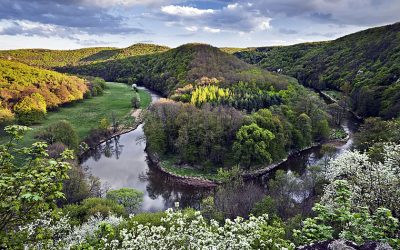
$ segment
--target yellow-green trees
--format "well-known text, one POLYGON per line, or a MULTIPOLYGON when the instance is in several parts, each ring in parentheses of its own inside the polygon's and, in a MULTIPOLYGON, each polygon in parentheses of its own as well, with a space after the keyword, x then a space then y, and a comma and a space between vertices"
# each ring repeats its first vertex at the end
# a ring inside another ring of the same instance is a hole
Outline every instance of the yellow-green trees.
POLYGON ((46 111, 46 104, 45 100, 42 95, 38 94, 39 93, 35 93, 33 94, 25 97, 19 102, 14 106, 14 111, 16 114, 17 118, 20 123, 29 125, 41 119, 45 117, 46 111))

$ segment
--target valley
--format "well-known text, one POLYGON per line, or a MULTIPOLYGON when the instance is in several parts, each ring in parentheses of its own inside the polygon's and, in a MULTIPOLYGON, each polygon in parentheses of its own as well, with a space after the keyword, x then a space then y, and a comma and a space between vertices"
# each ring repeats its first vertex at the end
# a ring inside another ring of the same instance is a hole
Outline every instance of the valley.
POLYGON ((399 78, 400 74, 399 23, 354 33, 331 41, 282 46, 239 48, 218 48, 204 43, 189 43, 173 48, 154 44, 138 43, 125 48, 97 47, 71 50, 23 49, 0 51, 0 230, 0 249, 40 249, 47 244, 49 249, 147 249, 142 242, 153 241, 151 249, 199 249, 203 243, 206 249, 303 249, 313 249, 312 244, 355 244, 358 249, 369 244, 396 249, 400 246, 399 206, 400 112, 399 78), (228 247, 231 241, 240 246, 228 247))

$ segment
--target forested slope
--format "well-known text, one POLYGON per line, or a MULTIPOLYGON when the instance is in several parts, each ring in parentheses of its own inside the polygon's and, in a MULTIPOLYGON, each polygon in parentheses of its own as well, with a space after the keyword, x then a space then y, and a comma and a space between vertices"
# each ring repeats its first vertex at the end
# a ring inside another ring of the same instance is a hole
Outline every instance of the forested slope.
POLYGON ((104 47, 86 48, 74 50, 59 50, 37 49, 4 50, 0 52, 0 58, 22 62, 32 66, 36 66, 51 69, 49 68, 60 67, 70 65, 77 65, 88 64, 101 61, 124 58, 132 56, 142 55, 155 53, 165 51, 169 49, 168 47, 149 44, 138 43, 123 49, 108 47, 104 47))
POLYGON ((41 116, 45 114, 47 109, 55 108, 62 104, 81 99, 83 98, 84 93, 88 91, 88 87, 83 79, 77 77, 69 76, 53 71, 40 69, 16 62, 5 60, 0 60, 0 123, 12 119, 15 113, 24 123, 31 123, 41 116))
POLYGON ((386 118, 399 116, 400 112, 400 22, 396 24, 370 29, 346 36, 333 41, 318 43, 308 43, 282 47, 262 47, 240 51, 235 53, 237 57, 249 63, 258 65, 272 71, 276 71, 296 77, 302 84, 319 89, 333 89, 347 92, 351 96, 353 108, 360 116, 380 116, 386 118))
POLYGON ((211 79, 216 80, 222 84, 234 84, 240 81, 247 82, 253 82, 263 84, 268 83, 276 88, 281 89, 285 88, 291 79, 281 75, 265 71, 244 62, 231 55, 211 46, 202 44, 188 44, 175 48, 162 53, 140 56, 131 57, 118 60, 113 60, 87 65, 64 67, 57 69, 64 72, 85 75, 89 75, 102 77, 109 81, 116 81, 134 83, 144 85, 167 95, 178 88, 185 86, 188 82, 196 85, 211 79))

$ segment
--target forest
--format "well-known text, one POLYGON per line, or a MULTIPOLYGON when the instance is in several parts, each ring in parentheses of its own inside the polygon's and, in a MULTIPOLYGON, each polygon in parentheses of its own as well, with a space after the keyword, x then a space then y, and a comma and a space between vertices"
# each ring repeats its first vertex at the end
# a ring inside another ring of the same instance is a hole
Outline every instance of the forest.
POLYGON ((400 78, 400 39, 399 35, 400 29, 400 22, 395 24, 366 30, 345 36, 333 41, 316 43, 307 43, 290 46, 264 47, 243 50, 234 53, 237 57, 249 63, 258 65, 266 69, 283 73, 297 78, 301 84, 321 90, 328 89, 338 90, 351 97, 352 109, 359 115, 364 117, 373 116, 379 116, 387 119, 399 116, 400 112, 399 100, 400 78))
POLYGON ((72 50, 53 50, 31 49, 0 51, 0 241, 0 249, 65 249, 69 250, 100 249, 283 249, 400 249, 400 172, 399 23, 364 31, 327 42, 307 43, 290 46, 251 48, 217 48, 206 44, 192 43, 173 48, 139 43, 123 49, 109 47, 72 50))

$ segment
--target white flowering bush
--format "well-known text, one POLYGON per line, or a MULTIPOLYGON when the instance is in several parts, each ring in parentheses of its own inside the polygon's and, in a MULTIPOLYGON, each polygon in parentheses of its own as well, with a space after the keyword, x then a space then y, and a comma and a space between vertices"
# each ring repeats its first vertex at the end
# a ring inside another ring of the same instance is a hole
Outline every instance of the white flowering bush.
POLYGON ((335 194, 334 181, 340 179, 347 180, 351 194, 351 200, 353 207, 368 207, 370 211, 374 211, 380 207, 385 207, 391 210, 395 215, 400 216, 400 145, 390 144, 383 145, 382 162, 375 162, 371 160, 367 153, 361 153, 357 151, 349 151, 344 153, 336 159, 330 162, 326 177, 330 183, 326 188, 322 199, 322 203, 328 205, 333 203, 335 194))
POLYGON ((69 216, 58 214, 61 215, 57 218, 49 213, 43 213, 41 218, 20 228, 20 233, 25 233, 27 237, 30 241, 25 243, 24 245, 26 249, 49 249, 53 250, 60 249, 74 249, 74 247, 86 244, 91 237, 95 237, 102 225, 107 225, 115 227, 119 225, 123 221, 123 217, 117 217, 113 215, 109 215, 108 217, 102 217, 100 214, 90 217, 88 221, 79 226, 73 227, 70 224, 69 216))
POLYGON ((344 180, 336 180, 332 185, 335 190, 332 203, 328 206, 317 203, 313 208, 317 216, 313 218, 308 218, 303 222, 303 226, 301 230, 294 230, 294 237, 299 244, 308 244, 323 240, 338 239, 343 239, 353 241, 359 244, 362 244, 368 241, 376 241, 389 244, 396 249, 400 248, 399 232, 399 223, 398 219, 393 217, 391 211, 385 208, 379 208, 371 214, 367 207, 352 207, 350 200, 351 194, 349 187, 348 182, 344 180))
POLYGON ((162 219, 163 225, 159 226, 146 225, 135 223, 131 229, 122 229, 119 233, 119 237, 103 237, 104 249, 241 249, 294 249, 294 245, 283 239, 285 233, 283 228, 276 222, 271 222, 267 215, 256 217, 251 216, 249 220, 245 220, 239 217, 234 220, 226 220, 222 227, 216 221, 212 220, 208 223, 199 212, 195 212, 194 216, 190 216, 180 211, 174 211, 170 209, 166 211, 166 216, 162 219))

